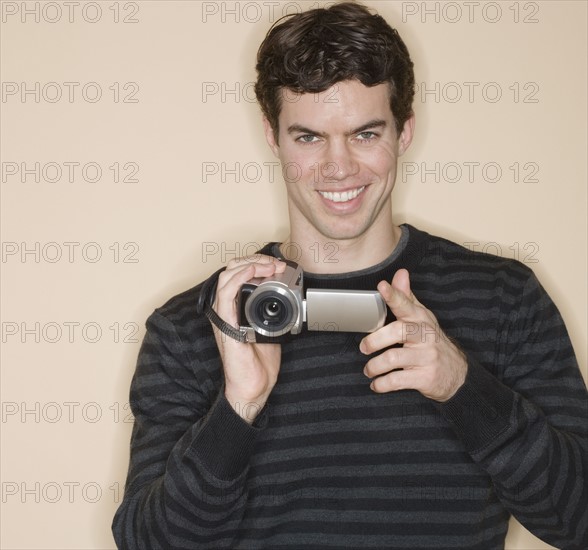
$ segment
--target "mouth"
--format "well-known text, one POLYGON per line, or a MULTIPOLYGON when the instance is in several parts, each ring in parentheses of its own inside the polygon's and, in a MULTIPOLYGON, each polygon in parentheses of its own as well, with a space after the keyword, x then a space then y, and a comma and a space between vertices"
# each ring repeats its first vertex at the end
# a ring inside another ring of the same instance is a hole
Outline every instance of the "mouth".
POLYGON ((321 196, 326 199, 333 202, 339 203, 343 203, 348 202, 356 198, 364 191, 366 186, 361 187, 341 192, 334 192, 318 191, 321 196))

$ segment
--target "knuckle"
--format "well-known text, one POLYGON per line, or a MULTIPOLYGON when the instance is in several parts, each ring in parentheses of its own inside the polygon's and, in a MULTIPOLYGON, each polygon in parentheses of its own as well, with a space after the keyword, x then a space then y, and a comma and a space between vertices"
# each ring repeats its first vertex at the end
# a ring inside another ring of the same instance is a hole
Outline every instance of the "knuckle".
POLYGON ((220 288, 225 286, 228 281, 231 277, 231 275, 225 270, 219 274, 217 285, 217 289, 221 289, 220 288))
POLYGON ((397 380, 396 381, 392 373, 390 373, 381 377, 381 392, 389 392, 397 390, 402 389, 397 380))
POLYGON ((374 339, 370 337, 365 337, 362 343, 362 347, 365 351, 367 353, 372 353, 373 349, 372 340, 374 339))
POLYGON ((240 258, 235 258, 229 261, 227 265, 227 269, 233 269, 240 266, 242 261, 242 258, 238 257, 240 258))
POLYGON ((218 287, 215 299, 216 304, 231 302, 235 299, 236 295, 235 291, 228 286, 218 287))
POLYGON ((385 352, 387 362, 392 365, 395 365, 399 363, 399 353, 397 348, 393 348, 385 352))
POLYGON ((380 374, 380 369, 377 361, 373 359, 366 364, 365 371, 370 378, 374 378, 380 374))
POLYGON ((383 377, 378 377, 372 381, 372 387, 375 392, 380 393, 386 391, 383 384, 383 377))
POLYGON ((393 373, 387 373, 389 374, 383 375, 376 379, 379 387, 379 391, 383 393, 388 392, 399 389, 397 382, 394 377, 393 373))
POLYGON ((264 256, 257 254, 255 255, 250 255, 240 258, 241 265, 244 264, 263 263, 263 260, 264 256))

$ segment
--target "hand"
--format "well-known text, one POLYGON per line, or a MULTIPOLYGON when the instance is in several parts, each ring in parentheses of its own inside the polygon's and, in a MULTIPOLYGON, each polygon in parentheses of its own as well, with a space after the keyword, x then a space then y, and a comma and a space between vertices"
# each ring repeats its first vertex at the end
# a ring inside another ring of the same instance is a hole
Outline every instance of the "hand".
MULTIPOLYGON (((281 346, 277 344, 266 344, 240 343, 225 335, 218 328, 213 327, 215 339, 218 347, 224 371, 225 381, 225 396, 235 411, 248 422, 252 423, 259 412, 263 407, 277 380, 281 357, 281 346)), ((253 257, 239 258, 231 261, 219 276, 215 300, 213 308, 221 318, 234 327, 238 326, 236 299, 241 286, 255 277, 265 277, 284 272, 286 264, 270 256, 258 255, 253 257)))
POLYGON ((364 375, 374 379, 371 384, 371 389, 377 393, 383 393, 404 389, 415 389, 425 396, 439 402, 447 401, 454 395, 464 382, 467 371, 467 361, 464 354, 441 330, 433 313, 422 305, 411 292, 409 274, 404 268, 395 273, 391 285, 384 281, 379 283, 378 289, 397 320, 364 337, 360 343, 360 352, 371 354, 400 342, 404 346, 389 349, 368 361, 364 369, 364 375))

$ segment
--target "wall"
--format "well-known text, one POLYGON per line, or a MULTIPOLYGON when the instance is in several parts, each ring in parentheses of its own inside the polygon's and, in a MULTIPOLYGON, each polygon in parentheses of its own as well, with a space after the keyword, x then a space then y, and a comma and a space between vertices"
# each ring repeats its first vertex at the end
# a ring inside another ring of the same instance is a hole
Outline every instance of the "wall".
MULTIPOLYGON (((254 54, 270 23, 284 13, 316 6, 316 2, 105 1, 101 2, 2 2, 2 226, 2 549, 113 549, 109 523, 123 492, 131 421, 126 397, 147 315, 172 295, 197 283, 219 266, 269 240, 283 239, 287 233, 285 194, 275 160, 265 143, 252 89, 254 54)), ((395 217, 477 249, 517 258, 531 266, 559 305, 586 375, 586 2, 563 1, 513 2, 368 2, 399 29, 413 55, 419 88, 416 98, 417 131, 413 145, 402 161, 393 198, 395 217)), ((507 549, 548 549, 514 522, 507 543, 507 549)))

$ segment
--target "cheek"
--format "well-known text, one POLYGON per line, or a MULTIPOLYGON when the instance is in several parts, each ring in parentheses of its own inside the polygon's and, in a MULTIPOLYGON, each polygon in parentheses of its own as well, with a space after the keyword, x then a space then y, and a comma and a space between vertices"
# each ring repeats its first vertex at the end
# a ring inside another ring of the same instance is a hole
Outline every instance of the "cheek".
MULTIPOLYGON (((336 172, 336 167, 333 163, 321 162, 320 150, 308 151, 294 147, 282 146, 279 157, 282 167, 282 173, 285 181, 289 184, 303 183, 310 184, 316 183, 334 176, 336 172)), ((383 143, 370 148, 358 149, 352 153, 355 159, 359 163, 361 171, 370 172, 381 178, 388 178, 390 172, 396 173, 398 150, 393 144, 383 143)))
POLYGON ((395 173, 397 164, 397 155, 395 149, 389 146, 381 146, 365 152, 360 159, 365 168, 382 178, 387 178, 390 172, 395 173))
POLYGON ((316 164, 313 160, 309 160, 308 156, 296 151, 292 151, 286 149, 281 151, 280 159, 283 178, 287 184, 294 184, 304 182, 312 181, 315 173, 316 164))

